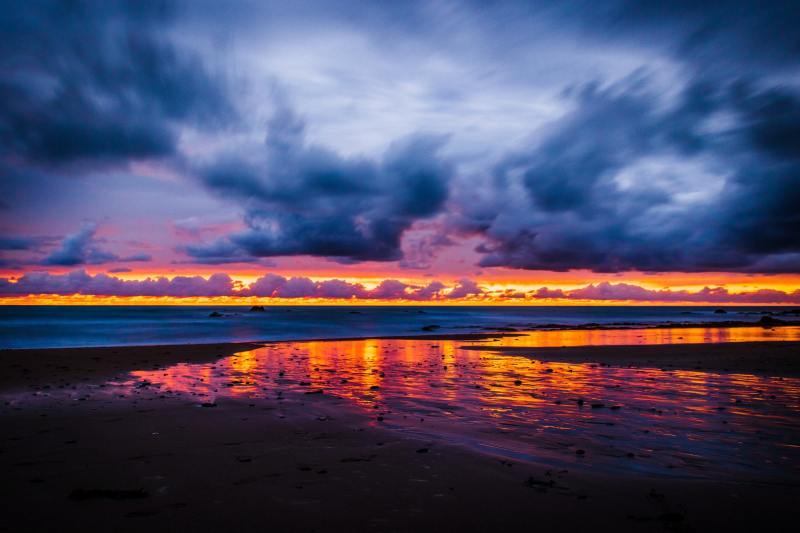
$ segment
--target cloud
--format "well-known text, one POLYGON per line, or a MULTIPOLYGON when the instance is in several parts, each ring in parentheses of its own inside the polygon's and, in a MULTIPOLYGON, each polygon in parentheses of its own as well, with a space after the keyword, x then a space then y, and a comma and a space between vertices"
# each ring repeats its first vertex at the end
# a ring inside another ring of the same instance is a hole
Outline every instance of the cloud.
POLYGON ((152 260, 152 256, 148 254, 143 253, 134 254, 129 256, 125 256, 119 259, 119 261, 124 262, 147 262, 152 260))
POLYGON ((211 243, 200 245, 188 245, 179 247, 177 251, 185 253, 192 259, 187 262, 201 264, 213 265, 235 263, 246 263, 258 261, 258 258, 248 254, 242 249, 228 239, 219 239, 211 243))
POLYGON ((543 287, 531 293, 532 297, 536 299, 562 299, 604 301, 678 302, 709 303, 770 304, 800 304, 800 289, 792 292, 787 292, 770 289, 763 289, 734 293, 723 287, 705 287, 697 291, 660 289, 660 290, 647 289, 635 284, 602 282, 595 284, 590 284, 583 288, 566 291, 559 289, 553 290, 543 287))
POLYGON ((438 155, 445 141, 443 136, 415 135, 392 143, 380 161, 363 158, 345 158, 323 147, 305 143, 305 123, 290 109, 281 103, 269 122, 265 145, 258 153, 222 159, 202 170, 202 182, 212 191, 240 205, 245 211, 246 230, 231 234, 212 243, 186 247, 187 254, 194 259, 307 255, 329 257, 349 261, 393 261, 401 258, 400 240, 403 234, 416 221, 434 216, 443 208, 453 167, 438 155))
POLYGON ((401 268, 422 270, 431 268, 434 261, 437 255, 441 250, 454 244, 454 241, 441 232, 442 229, 434 226, 420 231, 414 231, 415 228, 403 235, 402 246, 402 258, 398 264, 401 268))
MULTIPOLYGON (((451 268, 436 257, 475 257, 467 250, 441 254, 444 249, 478 241, 479 266, 536 270, 800 272, 800 98, 796 59, 800 54, 800 7, 797 2, 735 0, 655 2, 640 0, 434 3, 415 1, 365 8, 362 2, 230 6, 196 2, 0 2, 0 173, 6 177, 0 200, 3 228, 30 225, 72 227, 84 218, 115 217, 114 225, 132 233, 151 230, 128 224, 147 215, 153 226, 178 218, 172 235, 130 236, 197 264, 266 263, 264 257, 320 256, 345 265, 366 261, 395 262, 405 269, 451 268), (109 166, 128 168, 130 176, 108 175, 109 166), (283 87, 288 97, 265 94, 276 84, 283 87)), ((79 233, 71 236, 43 261, 50 266, 148 260, 145 254, 118 257, 79 233)), ((24 269, 49 246, 9 237, 0 242, 4 266, 24 269)), ((331 285, 329 289, 360 297, 357 287, 331 285)), ((308 292, 311 286, 298 280, 288 294, 308 292)))
POLYGON ((14 283, 5 278, 0 278, 0 293, 5 295, 30 294, 50 294, 67 295, 76 294, 106 296, 170 296, 177 297, 220 296, 231 295, 235 284, 227 274, 215 274, 206 279, 199 276, 188 277, 184 276, 177 276, 171 279, 163 277, 140 280, 123 280, 100 272, 93 276, 82 270, 78 270, 62 275, 39 272, 26 273, 14 283))
POLYGON ((1 19, 0 67, 4 74, 0 83, 0 142, 3 152, 24 158, 35 164, 56 164, 111 161, 125 164, 134 159, 166 156, 176 152, 178 136, 177 123, 219 125, 230 119, 233 113, 222 84, 207 71, 199 57, 175 46, 168 38, 171 9, 166 2, 145 3, 33 0, 25 3, 4 2, 1 19))
POLYGON ((463 280, 447 294, 443 292, 446 286, 437 280, 422 287, 392 279, 382 280, 374 289, 368 290, 360 283, 352 283, 337 279, 324 280, 316 282, 304 277, 285 278, 279 275, 270 273, 262 276, 241 292, 240 295, 281 298, 301 298, 308 297, 328 299, 404 300, 421 301, 428 301, 446 298, 461 298, 469 294, 480 294, 473 290, 462 288, 465 283, 470 287, 470 280, 463 280), (452 293, 457 290, 461 291, 457 295, 452 293))
POLYGON ((0 250, 29 250, 38 245, 37 241, 33 238, 19 237, 0 237, 0 250))
POLYGON ((59 249, 55 250, 42 261, 43 265, 66 266, 72 266, 84 264, 101 264, 111 262, 118 260, 118 256, 101 249, 95 245, 93 241, 97 227, 95 224, 85 224, 79 231, 64 238, 59 249))
MULTIPOLYGON (((0 278, 0 297, 27 295, 65 295, 183 297, 215 297, 224 296, 286 299, 359 300, 426 302, 461 300, 495 301, 508 300, 533 302, 537 300, 611 301, 716 304, 730 303, 747 304, 800 304, 800 289, 790 292, 768 289, 734 293, 722 287, 706 287, 697 291, 661 289, 648 289, 634 284, 602 282, 571 290, 540 288, 526 294, 513 290, 490 291, 470 279, 461 279, 451 287, 437 280, 421 286, 392 279, 385 279, 372 289, 367 289, 360 283, 353 283, 338 279, 314 280, 304 277, 286 277, 272 273, 266 274, 247 286, 235 281, 226 274, 218 273, 206 278, 200 276, 152 277, 141 280, 125 280, 103 273, 91 275, 80 269, 64 274, 53 274, 45 272, 30 272, 16 279, 0 278)), ((124 272, 124 268, 111 272, 124 272)))
POLYGON ((94 265, 112 262, 146 262, 151 260, 151 255, 139 253, 129 256, 121 257, 99 247, 94 240, 97 229, 97 225, 93 223, 87 223, 77 232, 67 236, 63 239, 59 248, 48 255, 41 263, 42 265, 59 266, 94 265))
POLYGON ((678 0, 666 4, 656 1, 621 0, 600 5, 589 1, 584 2, 582 16, 586 24, 585 29, 605 37, 622 36, 650 46, 661 47, 663 51, 678 59, 708 69, 739 74, 744 70, 762 73, 795 68, 797 54, 800 50, 797 27, 800 22, 800 6, 791 0, 767 0, 759 3, 756 9, 749 0, 717 0, 699 3, 691 0, 678 0))
MULTIPOLYGON (((248 286, 235 282, 227 274, 217 273, 206 279, 200 276, 184 276, 147 278, 143 280, 125 280, 103 273, 91 275, 83 270, 77 270, 66 274, 53 274, 45 272, 33 272, 25 274, 16 280, 0 277, 0 296, 31 295, 41 294, 115 296, 150 296, 193 297, 236 296, 291 299, 314 298, 320 299, 391 300, 426 301, 463 298, 472 295, 478 295, 483 292, 473 281, 462 279, 448 293, 446 285, 437 280, 425 285, 416 285, 390 279, 384 280, 370 291, 361 284, 335 279, 315 281, 305 277, 286 277, 271 273, 262 276, 248 286)), ((117 273, 126 269, 115 269, 117 273)))
POLYGON ((638 271, 800 271, 800 222, 796 207, 800 202, 800 94, 786 88, 763 88, 742 81, 710 85, 699 79, 692 80, 672 99, 660 97, 648 75, 640 74, 612 86, 586 85, 570 93, 575 109, 543 130, 530 147, 504 156, 495 167, 489 186, 454 199, 457 209, 449 218, 450 227, 465 234, 478 234, 486 239, 476 250, 483 255, 479 265, 542 270, 588 269, 597 272, 638 271))
POLYGON ((455 287, 445 296, 449 299, 458 299, 473 295, 479 295, 483 293, 483 289, 479 287, 477 283, 468 279, 461 279, 456 287, 455 287))

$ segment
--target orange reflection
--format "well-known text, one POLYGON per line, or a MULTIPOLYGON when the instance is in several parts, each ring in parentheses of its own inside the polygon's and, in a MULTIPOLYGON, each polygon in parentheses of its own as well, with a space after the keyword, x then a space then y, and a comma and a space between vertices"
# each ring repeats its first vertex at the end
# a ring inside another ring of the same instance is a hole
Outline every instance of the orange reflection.
POLYGON ((504 337, 480 343, 491 346, 552 347, 613 345, 648 345, 702 343, 773 341, 800 341, 800 327, 791 326, 771 329, 756 327, 722 328, 717 327, 626 329, 609 330, 605 329, 597 329, 542 331, 525 331, 523 336, 504 337))
POLYGON ((791 446, 800 440, 800 379, 648 368, 606 368, 599 365, 545 362, 461 347, 471 346, 571 346, 583 344, 656 344, 668 342, 707 342, 761 340, 776 335, 797 339, 799 328, 771 331, 753 327, 730 330, 699 328, 674 330, 630 330, 530 332, 528 337, 509 337, 480 342, 384 339, 277 343, 229 357, 212 364, 179 364, 164 370, 139 371, 124 387, 134 389, 145 381, 204 402, 229 397, 291 405, 317 391, 349 400, 354 408, 370 414, 375 424, 490 451, 509 457, 544 460, 553 465, 572 465, 583 460, 579 449, 592 459, 592 468, 634 468, 647 472, 702 476, 754 475, 796 476, 800 467, 800 449, 791 446))

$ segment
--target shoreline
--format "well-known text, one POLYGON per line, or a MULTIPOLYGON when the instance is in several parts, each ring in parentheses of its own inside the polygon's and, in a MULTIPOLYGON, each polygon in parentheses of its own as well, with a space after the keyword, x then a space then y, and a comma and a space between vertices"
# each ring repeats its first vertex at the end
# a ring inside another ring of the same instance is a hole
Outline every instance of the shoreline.
POLYGON ((483 340, 506 337, 520 337, 527 336, 527 332, 609 331, 633 331, 640 330, 647 331, 677 329, 721 329, 760 328, 767 330, 786 327, 800 327, 800 321, 771 319, 767 322, 724 321, 702 322, 672 322, 653 324, 637 324, 632 322, 603 324, 599 323, 588 323, 576 325, 560 324, 542 324, 529 327, 513 326, 482 327, 472 326, 463 326, 464 329, 479 329, 483 331, 435 333, 436 329, 423 333, 412 333, 396 335, 365 335, 342 337, 336 337, 273 339, 256 339, 193 343, 180 342, 176 343, 133 344, 84 346, 58 346, 15 348, 0 347, 0 354, 7 352, 58 350, 80 350, 95 349, 99 350, 145 348, 154 349, 187 346, 196 346, 202 348, 207 346, 254 345, 264 345, 281 343, 332 342, 346 341, 379 340, 483 340))
POLYGON ((652 345, 622 345, 543 347, 515 347, 496 346, 492 347, 462 346, 466 350, 481 350, 503 355, 520 356, 544 362, 577 363, 586 363, 609 367, 654 368, 665 370, 680 370, 721 373, 742 373, 766 376, 800 377, 800 341, 744 341, 742 342, 683 343, 652 345))
MULTIPOLYGON (((56 369, 61 378, 88 380, 107 379, 124 375, 131 371, 169 366, 179 363, 197 363, 212 362, 238 353, 275 345, 317 342, 321 343, 374 340, 443 341, 476 341, 525 336, 524 332, 379 336, 217 343, 104 346, 100 347, 29 348, 0 350, 0 390, 22 386, 39 386, 54 380, 56 369)), ((741 372, 762 375, 800 376, 800 342, 780 340, 727 342, 566 346, 554 347, 520 346, 465 345, 461 349, 483 351, 565 363, 593 363, 605 365, 727 372, 741 372)))

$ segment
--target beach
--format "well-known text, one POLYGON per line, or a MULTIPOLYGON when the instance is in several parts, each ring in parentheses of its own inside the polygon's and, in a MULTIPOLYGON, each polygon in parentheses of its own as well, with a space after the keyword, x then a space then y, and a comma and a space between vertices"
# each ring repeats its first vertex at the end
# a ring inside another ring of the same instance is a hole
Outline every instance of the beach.
POLYGON ((482 347, 496 337, 461 339, 444 336, 415 339, 355 340, 306 343, 230 344, 2 351, 3 487, 3 530, 49 531, 58 528, 137 530, 226 529, 296 531, 483 531, 500 528, 545 528, 558 531, 612 528, 619 531, 776 530, 800 502, 796 448, 798 433, 797 342, 775 342, 571 348, 482 347), (653 373, 688 382, 710 375, 699 404, 685 403, 654 383, 653 373), (605 378, 611 380, 643 379, 643 389, 615 392, 611 381, 603 385, 609 395, 592 388, 568 388, 605 378), (688 438, 662 457, 651 441, 632 436, 634 430, 669 447, 661 426, 680 434, 685 424, 688 438), (532 420, 534 410, 562 420, 574 417, 581 422, 569 431, 550 435, 545 418, 532 420), (496 423, 480 414, 495 408, 494 402, 526 408, 496 423), (690 445, 700 429, 722 448, 690 445), (656 406, 659 414, 638 406, 634 400, 656 406), (528 439, 519 420, 531 420, 528 439), (729 433, 738 444, 724 444, 729 433), (760 426, 759 417, 773 417, 760 426))
POLYGON ((0 30, 0 533, 79 531, 150 533, 165 531, 461 533, 574 532, 784 532, 800 513, 800 0, 759 2, 503 1, 343 1, 38 0, 6 2, 0 30))

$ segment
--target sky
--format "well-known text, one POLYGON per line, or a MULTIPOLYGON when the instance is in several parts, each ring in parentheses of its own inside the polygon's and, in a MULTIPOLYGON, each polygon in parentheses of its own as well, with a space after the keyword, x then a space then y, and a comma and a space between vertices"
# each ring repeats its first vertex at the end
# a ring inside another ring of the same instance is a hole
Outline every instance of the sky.
POLYGON ((595 303, 800 304, 800 3, 794 1, 692 0, 355 2, 295 1, 2 1, 0 18, 0 303, 129 303, 290 301, 294 303, 459 303, 580 304, 595 303))

